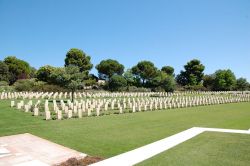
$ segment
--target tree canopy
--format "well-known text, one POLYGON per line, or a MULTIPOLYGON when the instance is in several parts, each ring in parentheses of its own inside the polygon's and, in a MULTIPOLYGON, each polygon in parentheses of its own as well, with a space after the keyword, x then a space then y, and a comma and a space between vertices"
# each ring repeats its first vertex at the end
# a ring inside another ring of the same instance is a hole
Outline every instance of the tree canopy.
POLYGON ((162 90, 168 92, 173 92, 176 86, 174 78, 172 75, 168 75, 168 74, 162 71, 158 71, 156 75, 150 82, 151 86, 157 91, 161 91, 162 90))
POLYGON ((203 86, 208 90, 213 90, 214 82, 215 78, 214 74, 210 74, 212 75, 204 75, 203 80, 203 86))
POLYGON ((170 66, 164 66, 161 68, 161 72, 162 71, 171 76, 174 76, 174 68, 170 66))
POLYGON ((142 61, 140 62, 136 65, 137 66, 132 67, 132 73, 137 77, 141 79, 143 85, 148 81, 154 78, 155 77, 157 73, 157 69, 152 62, 148 61, 142 61))
POLYGON ((47 66, 43 66, 38 69, 36 73, 36 78, 41 81, 48 82, 49 82, 51 73, 55 70, 55 69, 56 68, 49 65, 45 65, 47 66))
POLYGON ((126 80, 123 76, 119 75, 114 75, 110 78, 109 83, 109 89, 112 91, 118 91, 125 90, 127 85, 127 81, 126 80))
POLYGON ((248 90, 249 84, 245 78, 240 78, 236 80, 236 90, 242 90, 240 91, 248 90))
POLYGON ((36 72, 37 72, 36 68, 32 67, 30 67, 30 73, 29 78, 35 78, 36 76, 36 72))
POLYGON ((84 84, 84 78, 87 76, 83 73, 79 71, 81 70, 76 66, 69 66, 65 68, 65 72, 63 76, 64 77, 63 81, 64 79, 64 84, 62 84, 66 87, 67 87, 73 91, 77 91, 75 90, 83 88, 84 84))
POLYGON ((199 60, 195 59, 194 59, 190 61, 184 66, 185 71, 181 71, 179 75, 177 75, 176 79, 178 83, 179 84, 184 86, 187 85, 189 86, 200 85, 203 77, 204 75, 203 70, 204 72, 205 67, 199 60))
POLYGON ((135 85, 135 79, 131 69, 127 69, 126 72, 123 73, 123 77, 127 80, 127 84, 130 86, 135 85))
MULTIPOLYGON (((70 90, 72 91, 72 93, 79 89, 83 89, 84 85, 84 79, 86 78, 86 74, 84 72, 80 72, 80 68, 77 66, 66 66, 68 67, 60 68, 55 68, 52 72, 49 79, 51 83, 55 84, 70 90)), ((74 100, 72 94, 72 101, 74 100)))
POLYGON ((9 80, 10 84, 13 84, 16 80, 21 79, 25 79, 29 78, 30 73, 31 71, 29 63, 28 63, 13 56, 9 56, 4 59, 4 62, 8 67, 10 74, 10 78, 9 80))
POLYGON ((96 64, 96 68, 98 71, 99 77, 106 80, 111 78, 114 74, 118 75, 122 75, 124 71, 124 66, 117 61, 112 59, 108 59, 106 60, 102 60, 97 66, 96 64))
POLYGON ((71 65, 78 66, 81 72, 86 72, 88 75, 89 70, 91 70, 93 66, 93 64, 91 64, 91 57, 87 55, 81 50, 76 48, 73 48, 69 50, 66 55, 65 61, 65 65, 66 67, 71 65))
POLYGON ((0 61, 0 81, 4 81, 8 83, 9 83, 9 79, 10 75, 8 65, 6 64, 2 61, 0 61))
POLYGON ((233 90, 236 84, 236 78, 234 74, 231 70, 227 69, 229 70, 217 70, 215 73, 214 86, 214 90, 218 90, 223 91, 233 90))
POLYGON ((164 91, 171 92, 175 90, 210 90, 217 91, 240 90, 242 91, 250 89, 250 85, 245 78, 240 78, 236 80, 234 73, 230 70, 218 70, 214 73, 209 75, 204 75, 205 66, 199 61, 201 60, 194 59, 186 63, 183 70, 175 77, 174 68, 170 66, 164 66, 159 69, 155 66, 153 62, 145 60, 139 62, 130 69, 127 69, 124 74, 124 65, 113 59, 107 59, 103 60, 98 64, 96 66, 99 78, 106 80, 104 81, 99 81, 97 77, 93 74, 89 74, 89 70, 94 66, 90 63, 91 57, 87 55, 81 50, 76 48, 72 48, 67 52, 64 67, 55 67, 47 65, 41 67, 37 70, 28 63, 13 56, 8 56, 2 61, 0 61, 0 86, 7 86, 11 85, 16 86, 18 90, 25 89, 23 90, 39 89, 40 86, 51 91, 58 89, 68 91, 68 90, 75 91, 80 88, 81 89, 84 85, 89 86, 86 88, 105 89, 113 91, 115 90, 144 91, 164 91), (35 88, 27 88, 30 86, 37 87, 35 88))

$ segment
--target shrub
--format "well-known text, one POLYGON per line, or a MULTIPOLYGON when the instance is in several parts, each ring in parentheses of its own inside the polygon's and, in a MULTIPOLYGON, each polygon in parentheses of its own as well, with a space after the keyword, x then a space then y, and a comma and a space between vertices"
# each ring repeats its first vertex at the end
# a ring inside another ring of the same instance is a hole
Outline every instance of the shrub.
POLYGON ((7 81, 0 81, 0 86, 8 86, 9 85, 7 81))
POLYGON ((45 84, 39 86, 35 86, 33 87, 33 91, 37 91, 50 92, 64 92, 68 91, 68 89, 61 87, 57 85, 54 85, 45 83, 45 84))
POLYGON ((14 85, 15 90, 18 91, 29 91, 46 92, 60 92, 58 91, 65 92, 69 90, 57 85, 48 84, 48 83, 41 81, 37 81, 34 79, 24 79, 22 80, 18 80, 14 85))
POLYGON ((155 92, 165 92, 165 89, 162 87, 159 86, 155 88, 152 90, 155 92))
POLYGON ((126 90, 127 83, 126 79, 122 76, 118 75, 114 75, 110 78, 109 83, 109 90, 114 91, 122 91, 126 90))
POLYGON ((175 90, 176 86, 176 84, 173 76, 167 76, 163 81, 163 87, 166 92, 173 92, 175 90))
POLYGON ((0 86, 0 92, 11 92, 15 91, 14 87, 12 86, 0 86))
POLYGON ((86 86, 92 86, 96 84, 96 80, 92 79, 86 79, 88 80, 84 80, 85 87, 86 86))
POLYGON ((66 161, 61 163, 55 166, 83 166, 92 164, 100 161, 104 159, 100 157, 91 156, 87 156, 81 159, 71 158, 66 161))
POLYGON ((128 93, 129 92, 150 92, 151 90, 147 88, 142 87, 130 86, 127 88, 128 93))
POLYGON ((184 90, 191 91, 203 91, 207 90, 204 86, 200 85, 196 85, 192 86, 183 86, 184 90))
POLYGON ((17 81, 14 83, 15 90, 18 91, 32 91, 33 85, 34 87, 35 80, 33 79, 21 79, 17 81))

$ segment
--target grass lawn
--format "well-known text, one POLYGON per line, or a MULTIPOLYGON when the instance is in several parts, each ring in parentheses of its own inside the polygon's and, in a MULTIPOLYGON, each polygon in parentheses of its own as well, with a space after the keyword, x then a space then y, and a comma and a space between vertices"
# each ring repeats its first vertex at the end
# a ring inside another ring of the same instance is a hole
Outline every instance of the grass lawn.
POLYGON ((10 108, 10 101, 0 101, 0 136, 2 136, 23 133, 27 132, 54 142, 74 149, 90 155, 99 156, 107 158, 139 147, 145 145, 195 126, 200 127, 228 128, 235 129, 250 129, 250 103, 229 104, 209 106, 204 106, 189 108, 184 108, 171 110, 134 113, 129 113, 121 115, 112 115, 97 117, 88 117, 80 119, 71 119, 59 121, 55 120, 48 121, 42 120, 42 117, 33 117, 30 113, 26 113, 10 108))
POLYGON ((209 132, 205 132, 171 149, 149 159, 137 165, 140 166, 149 166, 154 165, 163 166, 167 165, 176 166, 185 166, 189 165, 196 166, 212 166, 210 165, 217 166, 245 166, 249 165, 250 161, 250 135, 242 134, 233 134, 223 133, 209 132))

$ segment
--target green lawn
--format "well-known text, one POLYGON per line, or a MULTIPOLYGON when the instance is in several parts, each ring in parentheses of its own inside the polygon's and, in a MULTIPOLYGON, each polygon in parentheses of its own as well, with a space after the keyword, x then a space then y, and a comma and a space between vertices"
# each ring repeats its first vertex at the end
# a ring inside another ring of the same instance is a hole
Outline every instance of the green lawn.
POLYGON ((250 162, 250 135, 242 134, 233 134, 223 133, 209 132, 205 132, 171 149, 149 159, 137 165, 140 166, 153 166, 151 165, 164 166, 168 165, 175 166, 186 166, 188 165, 197 166, 248 166, 250 162))
POLYGON ((129 113, 121 115, 112 115, 97 117, 88 117, 80 119, 73 119, 60 121, 56 120, 48 121, 42 120, 42 117, 33 117, 31 114, 22 112, 9 107, 11 101, 0 101, 0 136, 9 135, 28 132, 35 135, 91 155, 99 156, 107 158, 139 147, 145 145, 174 134, 192 127, 210 127, 221 128, 244 129, 250 129, 250 103, 227 104, 223 105, 207 106, 160 111, 133 113, 129 113))

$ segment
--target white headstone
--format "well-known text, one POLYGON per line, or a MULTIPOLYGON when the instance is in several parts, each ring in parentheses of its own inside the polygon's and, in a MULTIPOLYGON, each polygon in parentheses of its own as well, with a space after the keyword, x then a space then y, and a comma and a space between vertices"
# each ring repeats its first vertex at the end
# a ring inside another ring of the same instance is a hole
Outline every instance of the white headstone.
POLYGON ((60 120, 62 119, 62 111, 61 110, 57 110, 57 119, 60 120))
POLYGON ((38 116, 39 114, 39 109, 35 107, 33 111, 34 112, 34 116, 38 116))
POLYGON ((72 110, 68 110, 68 117, 69 119, 72 118, 72 110))
POLYGON ((82 110, 80 109, 78 109, 78 118, 82 118, 82 110))
POLYGON ((15 105, 15 101, 11 101, 11 107, 14 107, 15 105))
POLYGON ((121 115, 123 112, 123 111, 122 107, 120 107, 119 112, 121 115))
POLYGON ((51 116, 50 111, 45 111, 45 116, 46 120, 50 120, 51 118, 51 116))

